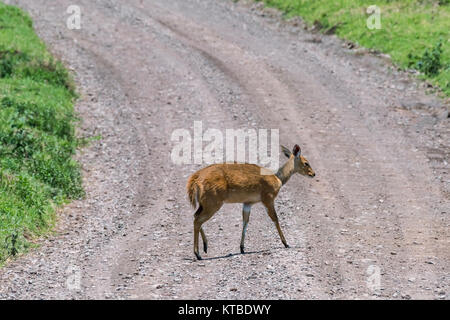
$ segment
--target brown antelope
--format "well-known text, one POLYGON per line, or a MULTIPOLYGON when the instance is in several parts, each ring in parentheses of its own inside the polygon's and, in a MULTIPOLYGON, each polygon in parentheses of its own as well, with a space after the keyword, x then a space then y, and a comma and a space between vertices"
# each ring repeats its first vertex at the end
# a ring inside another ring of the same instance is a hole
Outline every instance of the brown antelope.
POLYGON ((194 253, 197 259, 201 260, 198 247, 199 232, 202 236, 204 252, 207 253, 207 240, 201 224, 209 220, 221 207, 225 203, 243 203, 243 226, 240 247, 241 253, 244 253, 244 240, 250 214, 251 206, 261 201, 266 208, 269 216, 275 224, 281 240, 285 247, 289 247, 279 224, 274 205, 274 201, 280 189, 290 178, 295 172, 305 176, 314 177, 315 173, 306 159, 302 156, 300 147, 295 145, 292 152, 285 147, 281 146, 283 152, 289 159, 284 165, 280 167, 276 174, 263 174, 268 169, 252 164, 213 164, 198 171, 190 176, 187 183, 187 191, 190 203, 195 208, 198 201, 199 206, 194 215, 194 253))

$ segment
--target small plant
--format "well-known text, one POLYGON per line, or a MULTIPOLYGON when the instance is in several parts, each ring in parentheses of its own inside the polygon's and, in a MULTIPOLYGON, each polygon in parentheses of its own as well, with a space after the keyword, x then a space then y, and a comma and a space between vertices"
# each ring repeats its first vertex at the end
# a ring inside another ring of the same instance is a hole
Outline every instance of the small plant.
POLYGON ((426 75, 431 77, 436 76, 439 72, 442 66, 441 58, 442 52, 442 39, 440 39, 432 50, 426 49, 422 57, 413 56, 411 53, 407 56, 410 60, 409 66, 412 67, 422 72, 426 75))
POLYGON ((27 60, 27 56, 23 53, 20 52, 16 50, 8 49, 2 49, 4 48, 0 49, 0 78, 3 78, 12 76, 14 72, 15 67, 22 61, 27 60))
POLYGON ((18 234, 15 230, 7 239, 8 241, 6 244, 6 246, 11 256, 16 256, 18 252, 18 234))

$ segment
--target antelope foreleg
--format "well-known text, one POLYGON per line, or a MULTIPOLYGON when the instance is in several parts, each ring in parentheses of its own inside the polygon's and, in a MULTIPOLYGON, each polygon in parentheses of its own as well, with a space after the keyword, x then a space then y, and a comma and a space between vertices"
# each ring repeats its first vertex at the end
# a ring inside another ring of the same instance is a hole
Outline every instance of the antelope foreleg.
POLYGON ((271 218, 274 223, 276 227, 281 240, 283 244, 286 248, 289 248, 289 245, 287 243, 283 233, 280 226, 278 219, 273 203, 265 203, 264 205, 266 206, 269 217, 271 218))

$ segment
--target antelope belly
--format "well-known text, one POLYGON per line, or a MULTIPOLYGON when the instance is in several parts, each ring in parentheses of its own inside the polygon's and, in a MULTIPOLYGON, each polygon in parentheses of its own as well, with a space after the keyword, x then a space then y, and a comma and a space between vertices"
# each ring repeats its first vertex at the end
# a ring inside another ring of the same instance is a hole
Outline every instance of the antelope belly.
POLYGON ((259 202, 261 201, 261 197, 259 193, 243 193, 238 191, 230 190, 227 199, 223 202, 228 203, 254 203, 259 202))

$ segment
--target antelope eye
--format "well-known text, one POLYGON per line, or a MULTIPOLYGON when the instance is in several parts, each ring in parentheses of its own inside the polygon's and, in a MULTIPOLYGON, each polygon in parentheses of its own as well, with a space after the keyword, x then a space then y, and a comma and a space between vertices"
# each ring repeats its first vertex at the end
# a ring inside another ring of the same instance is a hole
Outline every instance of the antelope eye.
POLYGON ((309 166, 309 163, 305 163, 305 166, 309 166))

